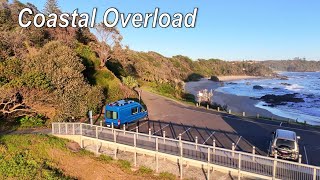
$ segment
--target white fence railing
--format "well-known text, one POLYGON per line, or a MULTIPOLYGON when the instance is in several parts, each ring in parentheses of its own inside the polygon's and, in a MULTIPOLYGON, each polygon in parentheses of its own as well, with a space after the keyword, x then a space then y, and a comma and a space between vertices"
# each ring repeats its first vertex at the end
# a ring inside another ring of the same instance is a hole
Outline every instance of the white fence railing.
POLYGON ((153 135, 99 126, 81 123, 52 123, 52 134, 57 135, 79 135, 98 139, 116 143, 154 151, 194 160, 237 170, 241 173, 250 173, 250 175, 257 175, 257 177, 263 176, 272 179, 290 179, 297 180, 295 179, 308 180, 320 180, 320 167, 273 158, 263 156, 239 151, 226 149, 218 147, 199 144, 181 140, 181 135, 179 135, 179 139, 173 139, 161 136, 157 136, 153 135))

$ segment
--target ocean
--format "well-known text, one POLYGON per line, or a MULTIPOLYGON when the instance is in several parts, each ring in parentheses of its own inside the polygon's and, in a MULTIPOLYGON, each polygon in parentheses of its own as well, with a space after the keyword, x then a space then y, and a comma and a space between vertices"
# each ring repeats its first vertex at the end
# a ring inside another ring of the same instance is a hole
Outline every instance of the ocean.
POLYGON ((305 102, 293 103, 289 103, 281 105, 278 105, 274 107, 268 106, 265 102, 261 101, 254 106, 264 109, 278 116, 284 117, 296 120, 300 122, 306 122, 313 125, 320 125, 320 72, 284 72, 279 74, 289 77, 287 80, 273 79, 263 79, 241 80, 229 82, 225 82, 224 87, 220 87, 215 90, 225 93, 232 94, 240 96, 246 96, 255 98, 259 98, 267 94, 281 95, 297 93, 296 97, 303 98, 305 102), (258 85, 263 87, 263 89, 259 90, 252 89, 254 85, 258 85))

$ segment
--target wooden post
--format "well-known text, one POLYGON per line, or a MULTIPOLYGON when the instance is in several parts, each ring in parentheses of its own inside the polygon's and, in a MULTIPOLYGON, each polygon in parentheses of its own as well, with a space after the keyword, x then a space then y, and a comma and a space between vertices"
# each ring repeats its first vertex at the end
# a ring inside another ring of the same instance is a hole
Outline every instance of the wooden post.
POLYGON ((149 128, 149 140, 151 140, 151 128, 149 128))
POLYGON ((244 113, 243 111, 243 117, 247 116, 246 115, 245 111, 244 113))
POLYGON ((123 131, 125 136, 126 127, 125 123, 123 126, 123 131))
POLYGON ((100 124, 101 128, 103 125, 102 124, 102 120, 100 120, 100 124))
POLYGON ((230 110, 232 109, 229 109, 229 113, 230 115, 232 111, 230 110))
POLYGON ((59 136, 61 133, 61 126, 59 122, 58 127, 59 136))
POLYGON ((318 169, 314 168, 313 173, 313 180, 317 180, 317 170, 318 169))
POLYGON ((166 134, 165 130, 164 132, 163 130, 163 142, 165 145, 166 134))
POLYGON ((114 123, 112 122, 111 124, 112 132, 114 132, 114 123))
POLYGON ((158 136, 156 139, 156 173, 160 172, 159 171, 159 158, 158 155, 159 157, 158 152, 158 136))
POLYGON ((52 134, 54 134, 54 124, 56 123, 52 123, 52 134))
POLYGON ((215 138, 213 141, 213 152, 215 155, 216 142, 215 138))
POLYGON ((217 107, 217 111, 219 112, 220 111, 220 107, 217 107))
POLYGON ((72 132, 73 130, 73 135, 75 135, 75 124, 73 122, 73 126, 72 124, 73 128, 73 129, 72 132))
POLYGON ((207 104, 207 109, 209 109, 209 104, 207 104))
POLYGON ((68 135, 68 124, 65 124, 65 134, 68 135))
POLYGON ((261 118, 260 117, 259 113, 258 115, 257 113, 257 119, 261 118))

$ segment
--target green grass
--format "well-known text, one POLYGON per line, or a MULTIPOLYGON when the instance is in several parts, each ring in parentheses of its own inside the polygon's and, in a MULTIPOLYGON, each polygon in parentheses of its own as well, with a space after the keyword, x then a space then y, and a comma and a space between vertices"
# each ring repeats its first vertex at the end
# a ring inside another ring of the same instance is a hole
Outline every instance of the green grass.
POLYGON ((111 163, 113 160, 113 158, 109 156, 101 154, 98 158, 98 160, 108 163, 111 163))
POLYGON ((137 173, 143 175, 148 175, 153 174, 153 170, 151 168, 144 166, 140 166, 139 171, 138 169, 137 173))
POLYGON ((7 135, 3 136, 0 136, 0 179, 6 179, 10 178, 17 179, 74 179, 71 177, 65 176, 60 169, 58 169, 53 160, 49 158, 46 150, 52 148, 58 148, 64 150, 66 150, 65 146, 66 140, 60 139, 46 135, 7 135))
POLYGON ((131 169, 131 163, 129 161, 125 160, 123 160, 119 159, 117 162, 117 163, 121 169, 126 170, 127 171, 131 169))

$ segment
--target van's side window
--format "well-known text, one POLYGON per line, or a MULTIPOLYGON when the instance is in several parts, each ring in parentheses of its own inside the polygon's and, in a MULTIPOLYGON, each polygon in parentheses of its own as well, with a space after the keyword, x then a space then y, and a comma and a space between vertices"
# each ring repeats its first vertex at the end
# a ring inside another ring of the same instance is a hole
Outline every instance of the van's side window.
POLYGON ((107 118, 110 119, 118 119, 118 113, 114 111, 107 111, 106 114, 107 118))
POLYGON ((131 109, 132 115, 139 113, 138 112, 138 107, 135 107, 131 109))

